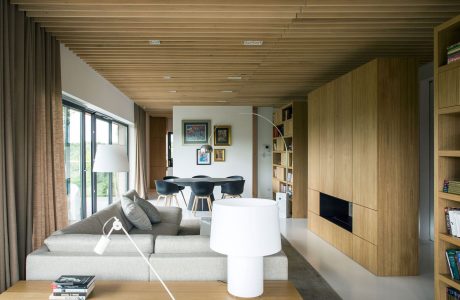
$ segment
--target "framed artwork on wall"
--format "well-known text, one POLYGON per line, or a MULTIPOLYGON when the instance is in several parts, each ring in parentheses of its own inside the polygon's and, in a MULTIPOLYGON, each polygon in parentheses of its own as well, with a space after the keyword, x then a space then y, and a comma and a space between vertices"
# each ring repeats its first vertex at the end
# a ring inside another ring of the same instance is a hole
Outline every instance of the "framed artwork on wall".
POLYGON ((211 163, 211 153, 201 153, 200 149, 196 149, 196 164, 199 165, 210 165, 211 163))
POLYGON ((203 144, 208 142, 208 138, 210 135, 209 131, 210 129, 210 120, 182 120, 183 145, 184 144, 203 144))
POLYGON ((230 146, 231 144, 231 126, 229 125, 217 125, 219 126, 214 126, 214 145, 217 146, 230 146))
POLYGON ((225 149, 214 149, 214 161, 217 162, 224 162, 225 160, 225 149))

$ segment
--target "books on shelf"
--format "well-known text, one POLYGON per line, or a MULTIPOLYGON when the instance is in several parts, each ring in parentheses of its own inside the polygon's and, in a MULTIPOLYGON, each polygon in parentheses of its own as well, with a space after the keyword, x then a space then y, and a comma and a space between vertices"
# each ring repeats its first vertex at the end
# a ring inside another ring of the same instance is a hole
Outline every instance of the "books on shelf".
POLYGON ((447 62, 448 64, 454 62, 458 60, 460 60, 460 42, 459 42, 447 47, 447 62))
POLYGON ((454 236, 459 237, 460 237, 460 208, 454 207, 445 207, 444 212, 445 212, 446 228, 447 233, 454 236))
POLYGON ((95 286, 95 276, 89 275, 62 275, 57 280, 52 283, 52 292, 49 297, 49 300, 86 300, 93 290, 95 286))
POLYGON ((449 268, 452 279, 456 280, 460 280, 459 265, 459 261, 460 249, 447 249, 446 252, 446 256, 447 264, 449 268))
POLYGON ((447 291, 446 289, 447 295, 447 300, 460 300, 460 291, 459 291, 456 289, 451 287, 447 287, 447 291))
POLYGON ((443 185, 443 192, 448 193, 450 193, 460 195, 460 180, 457 179, 453 180, 449 180, 445 179, 443 185))

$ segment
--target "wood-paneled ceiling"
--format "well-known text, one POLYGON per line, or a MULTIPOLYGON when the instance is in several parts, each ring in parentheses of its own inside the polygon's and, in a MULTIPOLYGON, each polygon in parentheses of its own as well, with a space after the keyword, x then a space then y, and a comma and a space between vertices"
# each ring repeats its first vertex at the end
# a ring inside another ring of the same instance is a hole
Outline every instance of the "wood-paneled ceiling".
POLYGON ((377 56, 419 56, 422 63, 432 60, 433 27, 458 14, 460 10, 460 0, 222 0, 11 0, 75 53, 137 103, 149 110, 158 112, 170 110, 173 105, 280 105, 292 99, 304 99, 307 92, 377 56), (243 46, 243 40, 263 40, 263 46, 243 46), (161 40, 159 47, 150 45, 149 40, 161 40), (228 78, 241 75, 241 80, 228 78))

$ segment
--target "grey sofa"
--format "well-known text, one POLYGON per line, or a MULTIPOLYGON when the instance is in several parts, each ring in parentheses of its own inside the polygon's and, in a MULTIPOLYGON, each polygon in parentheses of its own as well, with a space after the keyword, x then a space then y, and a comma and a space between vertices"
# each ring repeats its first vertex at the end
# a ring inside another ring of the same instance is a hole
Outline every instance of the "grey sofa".
MULTIPOLYGON (((112 241, 104 255, 98 255, 93 252, 94 247, 101 236, 103 223, 113 216, 119 218, 136 243, 163 279, 171 281, 178 280, 226 280, 226 257, 211 250, 209 246, 209 236, 191 235, 178 235, 181 229, 182 212, 180 208, 174 207, 157 207, 161 214, 162 222, 152 225, 152 230, 145 231, 134 228, 124 215, 119 201, 86 219, 71 225, 64 229, 56 232, 45 240, 45 245, 28 255, 26 267, 27 280, 53 280, 64 274, 93 274, 100 280, 132 280, 153 281, 157 279, 124 234, 114 234, 110 237, 112 241)), ((288 280, 287 258, 283 252, 264 258, 264 265, 265 279, 272 280, 288 280)))

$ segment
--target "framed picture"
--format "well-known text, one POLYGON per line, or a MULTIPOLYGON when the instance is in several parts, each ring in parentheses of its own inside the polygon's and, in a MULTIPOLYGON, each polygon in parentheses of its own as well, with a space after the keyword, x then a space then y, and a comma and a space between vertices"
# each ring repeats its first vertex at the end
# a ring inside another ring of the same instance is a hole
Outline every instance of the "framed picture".
POLYGON ((225 149, 214 149, 214 161, 217 162, 224 162, 225 160, 225 149))
POLYGON ((183 144, 204 144, 208 142, 208 138, 210 135, 210 120, 183 120, 182 123, 183 140, 183 144))
POLYGON ((227 125, 220 125, 218 126, 214 126, 214 145, 217 146, 230 146, 231 144, 231 126, 227 125))
POLYGON ((211 153, 201 153, 200 149, 196 149, 196 164, 199 165, 210 165, 211 163, 211 153))

